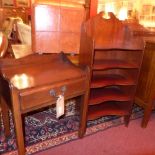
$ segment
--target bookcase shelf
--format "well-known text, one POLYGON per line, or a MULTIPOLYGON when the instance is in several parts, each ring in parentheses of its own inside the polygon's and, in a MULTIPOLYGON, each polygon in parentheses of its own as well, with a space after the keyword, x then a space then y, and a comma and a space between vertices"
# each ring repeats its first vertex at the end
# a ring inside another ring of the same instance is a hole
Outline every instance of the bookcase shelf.
POLYGON ((136 83, 135 79, 134 79, 131 77, 126 77, 125 75, 113 74, 106 74, 102 75, 95 75, 93 76, 91 82, 91 86, 89 87, 93 88, 97 88, 106 86, 115 85, 135 85, 136 83))
POLYGON ((130 101, 132 98, 131 94, 129 94, 124 90, 122 89, 118 86, 112 86, 108 87, 105 87, 96 89, 96 88, 91 90, 90 94, 90 98, 89 105, 92 105, 101 103, 107 101, 130 101))
POLYGON ((136 88, 140 69, 142 61, 143 55, 143 51, 144 47, 142 39, 134 36, 130 29, 122 22, 117 19, 113 14, 109 14, 111 19, 105 19, 102 17, 103 13, 101 13, 85 22, 82 27, 81 41, 80 54, 79 60, 81 65, 88 65, 90 69, 90 91, 88 107, 88 111, 86 111, 88 120, 95 119, 107 115, 115 115, 124 116, 125 124, 128 125, 135 95, 136 88))
POLYGON ((88 113, 88 120, 93 120, 98 118, 102 116, 109 115, 116 115, 120 116, 125 115, 129 115, 130 113, 130 106, 129 102, 120 102, 112 101, 110 102, 105 102, 101 104, 97 105, 89 106, 88 113))
POLYGON ((103 59, 101 60, 95 60, 93 67, 93 70, 100 70, 114 68, 137 68, 139 67, 137 63, 132 62, 128 62, 124 60, 114 60, 116 59, 110 60, 103 59))

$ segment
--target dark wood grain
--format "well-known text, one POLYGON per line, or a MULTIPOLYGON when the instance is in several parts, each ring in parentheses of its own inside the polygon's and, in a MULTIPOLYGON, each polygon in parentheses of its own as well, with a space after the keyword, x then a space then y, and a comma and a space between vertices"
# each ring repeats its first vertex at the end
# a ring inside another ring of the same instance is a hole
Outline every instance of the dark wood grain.
POLYGON ((106 86, 115 85, 134 85, 135 83, 135 79, 134 79, 131 77, 119 74, 104 74, 102 75, 95 75, 92 77, 91 88, 98 88, 106 86))
POLYGON ((92 120, 102 117, 100 116, 110 115, 114 115, 123 116, 130 115, 130 111, 131 107, 130 106, 130 102, 122 102, 110 101, 112 102, 108 101, 110 102, 105 102, 101 104, 97 105, 90 106, 88 110, 88 120, 92 120))
POLYGON ((104 13, 101 13, 91 18, 82 25, 81 39, 81 43, 79 59, 79 63, 87 65, 90 67, 90 91, 88 109, 88 119, 95 119, 107 115, 115 115, 124 116, 125 124, 127 126, 129 122, 137 84, 139 74, 143 56, 144 44, 143 39, 138 36, 133 35, 133 33, 126 23, 120 21, 111 13, 109 13, 110 19, 104 19, 103 17, 104 13))
POLYGON ((153 108, 154 110, 155 89, 155 62, 154 64, 155 56, 155 42, 147 42, 146 40, 146 46, 145 50, 144 55, 142 66, 139 79, 136 93, 136 97, 135 102, 139 105, 144 108, 144 115, 142 123, 142 127, 146 127, 148 123, 152 110, 153 108))
POLYGON ((89 105, 93 105, 103 103, 101 102, 112 101, 128 101, 132 100, 133 95, 131 93, 127 93, 130 91, 128 90, 129 89, 125 90, 122 88, 119 87, 121 86, 113 86, 115 85, 112 86, 99 88, 97 89, 92 89, 90 94, 90 98, 89 105))
POLYGON ((101 60, 97 60, 94 62, 93 69, 94 70, 101 70, 113 68, 137 68, 139 67, 138 64, 133 62, 133 63, 125 61, 126 60, 120 60, 112 59, 114 60, 110 59, 112 60, 103 59, 99 59, 101 60))
POLYGON ((89 76, 89 71, 87 67, 78 67, 71 63, 63 53, 58 54, 41 54, 43 55, 35 54, 31 55, 18 59, 8 58, 0 60, 1 74, 0 83, 1 81, 1 98, 5 100, 5 102, 2 102, 2 112, 6 134, 8 134, 9 128, 7 111, 9 106, 13 113, 18 150, 18 155, 24 155, 25 153, 24 139, 22 117, 26 114, 30 112, 34 112, 34 110, 38 110, 56 103, 58 95, 64 95, 65 100, 75 97, 81 97, 81 109, 80 118, 79 137, 83 136, 85 131, 86 121, 85 110, 87 107, 89 89, 88 88, 89 80, 88 82, 89 76), (51 95, 51 89, 55 94, 51 95), (65 90, 62 88, 65 87, 65 90))
POLYGON ((142 107, 144 110, 144 116, 141 125, 143 128, 147 127, 148 122, 151 115, 152 110, 154 109, 155 89, 154 84, 155 86, 155 78, 154 80, 155 74, 155 67, 154 63, 155 55, 155 29, 153 28, 147 28, 137 23, 130 21, 132 22, 127 23, 132 31, 133 31, 134 35, 142 37, 145 43, 145 46, 143 60, 137 87, 136 95, 135 99, 135 103, 142 107))

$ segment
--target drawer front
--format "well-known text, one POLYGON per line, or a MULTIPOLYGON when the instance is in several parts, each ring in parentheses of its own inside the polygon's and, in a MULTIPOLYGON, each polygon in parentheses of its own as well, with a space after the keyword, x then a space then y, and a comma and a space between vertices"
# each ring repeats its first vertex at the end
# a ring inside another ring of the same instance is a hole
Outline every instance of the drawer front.
POLYGON ((20 93, 20 96, 21 110, 27 112, 39 107, 44 107, 51 104, 55 104, 58 95, 63 94, 65 98, 66 99, 67 99, 80 95, 84 94, 84 93, 86 89, 86 83, 85 79, 80 79, 73 82, 65 82, 57 84, 50 85, 48 86, 43 86, 45 87, 35 89, 35 87, 33 90, 22 92, 24 93, 20 93))

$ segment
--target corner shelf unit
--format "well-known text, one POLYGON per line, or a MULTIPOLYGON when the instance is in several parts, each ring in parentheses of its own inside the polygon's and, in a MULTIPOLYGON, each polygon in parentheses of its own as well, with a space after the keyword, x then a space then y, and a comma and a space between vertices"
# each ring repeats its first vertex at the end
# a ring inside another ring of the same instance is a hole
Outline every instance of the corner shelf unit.
POLYGON ((143 51, 144 47, 142 39, 139 38, 132 35, 133 33, 129 30, 127 26, 120 21, 112 14, 110 14, 110 19, 106 19, 102 18, 102 12, 96 16, 92 18, 85 22, 82 26, 81 42, 79 62, 83 65, 88 65, 90 69, 90 94, 87 113, 87 120, 97 119, 102 116, 109 115, 114 115, 125 116, 125 124, 128 125, 133 103, 137 84, 138 78, 143 56, 143 51))

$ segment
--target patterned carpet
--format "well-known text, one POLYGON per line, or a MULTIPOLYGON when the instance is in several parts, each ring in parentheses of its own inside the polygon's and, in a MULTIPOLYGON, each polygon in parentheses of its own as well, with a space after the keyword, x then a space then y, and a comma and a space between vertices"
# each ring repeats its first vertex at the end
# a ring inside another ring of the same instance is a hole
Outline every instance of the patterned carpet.
MULTIPOLYGON (((74 100, 70 100, 66 105, 66 112, 65 116, 60 119, 56 119, 55 114, 55 109, 54 107, 44 111, 36 113, 32 115, 28 116, 25 117, 25 139, 27 154, 29 155, 55 146, 58 145, 74 140, 78 138, 77 133, 77 132, 79 125, 79 114, 76 109, 75 102, 74 100)), ((99 131, 107 129, 111 127, 117 126, 121 124, 123 124, 123 119, 122 117, 110 116, 106 116, 93 121, 88 121, 86 135, 89 135, 99 131)), ((17 149, 16 142, 13 123, 12 119, 10 120, 11 128, 11 134, 9 137, 5 138, 3 131, 4 131, 3 126, 1 123, 2 131, 0 134, 0 154, 11 155, 17 155, 17 149)), ((142 117, 143 113, 142 109, 136 106, 133 109, 133 113, 131 117, 131 119, 135 119, 141 117, 142 117)), ((12 118, 11 113, 10 114, 10 118, 12 118)))

